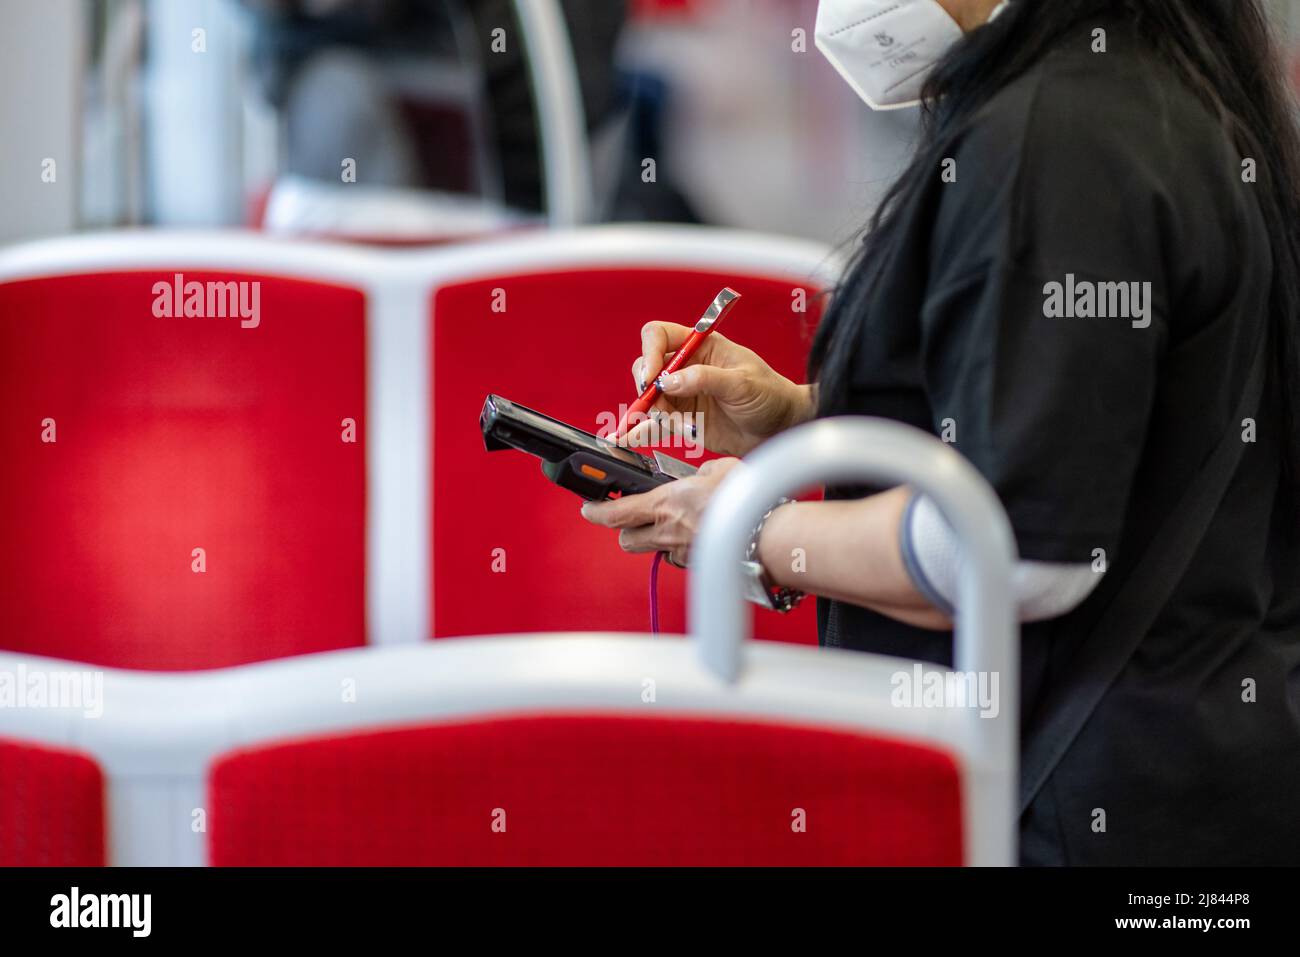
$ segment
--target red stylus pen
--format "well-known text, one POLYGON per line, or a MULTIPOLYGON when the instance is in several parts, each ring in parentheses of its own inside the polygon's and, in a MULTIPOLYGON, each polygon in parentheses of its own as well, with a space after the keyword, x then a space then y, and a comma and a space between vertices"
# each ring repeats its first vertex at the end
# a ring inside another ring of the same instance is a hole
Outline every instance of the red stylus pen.
MULTIPOLYGON (((718 294, 696 324, 693 331, 681 348, 676 351, 672 358, 660 373, 660 376, 673 374, 689 361, 707 336, 713 331, 741 295, 727 286, 718 294)), ((660 392, 657 376, 630 406, 620 421, 614 434, 615 438, 623 436, 629 423, 637 416, 645 416, 660 392)))

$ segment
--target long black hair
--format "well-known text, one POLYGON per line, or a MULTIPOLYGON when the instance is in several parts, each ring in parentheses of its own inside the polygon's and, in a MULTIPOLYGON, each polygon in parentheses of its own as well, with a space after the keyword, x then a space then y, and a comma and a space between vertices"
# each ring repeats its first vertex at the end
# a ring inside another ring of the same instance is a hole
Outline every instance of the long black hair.
POLYGON ((907 206, 986 102, 1036 63, 1080 23, 1109 13, 1129 17, 1143 38, 1220 121, 1240 155, 1259 158, 1257 194, 1272 246, 1274 266, 1270 305, 1275 380, 1281 385, 1287 473, 1293 484, 1300 475, 1300 253, 1300 143, 1295 108, 1267 16, 1259 0, 1014 0, 997 19, 965 36, 935 68, 924 87, 921 141, 912 162, 888 191, 869 223, 867 234, 833 298, 814 339, 809 364, 809 381, 817 381, 821 412, 838 411, 848 393, 851 358, 870 320, 871 294, 902 240, 900 210, 907 206))

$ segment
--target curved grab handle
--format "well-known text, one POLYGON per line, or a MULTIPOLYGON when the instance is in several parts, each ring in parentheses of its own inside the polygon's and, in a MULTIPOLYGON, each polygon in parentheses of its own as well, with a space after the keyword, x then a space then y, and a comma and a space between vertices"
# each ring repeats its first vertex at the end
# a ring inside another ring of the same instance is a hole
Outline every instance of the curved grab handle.
POLYGON ((744 597, 741 559, 758 518, 778 499, 816 485, 831 483, 908 484, 931 496, 954 529, 964 549, 956 616, 954 666, 959 671, 999 673, 1005 686, 1018 687, 1015 620, 1010 593, 1010 571, 1015 558, 1014 540, 1007 517, 994 491, 970 463, 932 435, 894 421, 862 417, 838 417, 806 424, 774 438, 745 459, 746 467, 732 470, 714 492, 693 550, 689 593, 690 629, 706 665, 729 683, 739 676, 743 643, 748 636, 748 616, 744 597))

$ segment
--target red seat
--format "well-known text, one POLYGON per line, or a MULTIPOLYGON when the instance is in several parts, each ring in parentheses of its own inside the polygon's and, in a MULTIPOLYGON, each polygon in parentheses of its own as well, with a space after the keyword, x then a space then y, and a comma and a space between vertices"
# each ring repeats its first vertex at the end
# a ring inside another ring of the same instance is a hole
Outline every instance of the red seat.
POLYGON ((0 740, 0 867, 56 866, 61 867, 101 866, 105 863, 104 788, 101 770, 94 760, 76 752, 34 743, 0 740))
POLYGON ((207 273, 186 269, 186 281, 260 281, 260 324, 244 329, 239 319, 155 318, 153 283, 173 279, 170 269, 60 276, 0 283, 0 458, 5 464, 0 476, 0 648, 111 666, 150 669, 210 668, 365 643, 365 298, 359 289, 255 274, 207 273), (344 418, 356 420, 356 443, 342 441, 344 418), (196 573, 196 548, 203 549, 204 572, 196 573), (45 442, 47 420, 53 420, 55 442, 45 442))
MULTIPOLYGON (((619 554, 613 534, 579 520, 577 497, 542 480, 536 459, 514 452, 485 453, 477 421, 485 395, 493 392, 593 432, 610 423, 606 415, 635 398, 630 366, 638 351, 640 326, 653 319, 692 324, 725 284, 742 293, 722 333, 756 351, 782 373, 800 382, 821 305, 814 287, 760 274, 661 267, 526 272, 442 285, 433 300, 431 416, 434 484, 432 511, 432 630, 434 637, 571 630, 644 631, 648 628, 647 576, 650 557, 619 554), (498 289, 504 293, 504 311, 494 311, 498 289)), ((815 611, 809 602, 790 616, 760 615, 755 626, 759 637, 802 643, 816 642, 815 611)), ((661 624, 666 632, 684 632, 684 573, 666 567, 660 575, 661 624)), ((693 462, 682 448, 665 447, 667 453, 693 462)))
POLYGON ((744 720, 674 715, 654 719, 606 714, 552 714, 528 717, 517 716, 313 738, 234 752, 216 760, 210 775, 210 861, 218 866, 492 865, 609 866, 886 865, 959 865, 962 861, 961 795, 956 762, 948 753, 922 744, 900 742, 862 732, 765 724, 744 720))

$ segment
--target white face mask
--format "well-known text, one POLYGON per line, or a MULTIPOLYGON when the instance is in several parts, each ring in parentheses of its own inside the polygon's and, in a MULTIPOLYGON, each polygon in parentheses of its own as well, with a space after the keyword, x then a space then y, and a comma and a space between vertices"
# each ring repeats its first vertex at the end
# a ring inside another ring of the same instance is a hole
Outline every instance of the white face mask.
MULTIPOLYGON (((919 105, 922 86, 933 67, 962 36, 960 27, 936 0, 820 0, 815 25, 815 45, 855 91, 874 110, 889 110, 919 105)), ((1006 5, 1005 0, 990 14, 990 22, 1006 5)))

